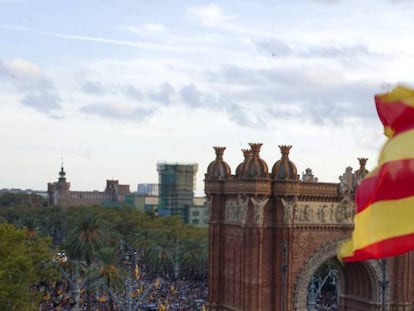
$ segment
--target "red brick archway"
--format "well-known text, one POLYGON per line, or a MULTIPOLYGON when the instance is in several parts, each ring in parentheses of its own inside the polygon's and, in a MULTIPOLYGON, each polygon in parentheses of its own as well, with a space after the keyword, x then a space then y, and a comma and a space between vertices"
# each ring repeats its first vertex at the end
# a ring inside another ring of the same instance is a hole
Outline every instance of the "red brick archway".
MULTIPOLYGON (((383 272, 379 261, 372 260, 362 263, 345 264, 337 262, 336 266, 338 269, 338 277, 339 305, 341 310, 353 309, 357 307, 361 310, 378 310, 382 304, 382 298, 380 284, 378 281, 383 279, 383 272)), ((336 260, 336 252, 338 245, 342 241, 332 241, 321 247, 315 254, 311 255, 299 274, 296 280, 294 298, 294 310, 303 311, 307 311, 307 290, 312 276, 321 265, 329 260, 336 260)), ((389 291, 386 291, 384 297, 386 304, 389 300, 389 291)))
MULTIPOLYGON (((207 307, 209 311, 306 311, 306 290, 312 274, 326 261, 335 257, 338 244, 352 234, 354 209, 353 196, 358 176, 366 172, 364 165, 367 159, 360 159, 361 167, 354 174, 349 166, 340 178, 340 183, 320 183, 308 169, 301 180, 296 173, 296 167, 288 158, 290 146, 281 146, 282 158, 273 165, 272 172, 268 171, 267 164, 259 156, 260 144, 250 144, 252 150, 244 150, 245 159, 232 174, 229 165, 223 161, 224 147, 216 147, 216 160, 210 163, 205 178, 205 190, 210 210, 209 233, 209 294, 207 307)), ((347 311, 385 310, 390 311, 414 311, 414 257, 413 252, 385 260, 386 265, 382 266, 376 261, 343 265, 339 270, 340 292, 340 310, 347 311), (380 284, 385 284, 386 291, 382 291, 380 284), (385 274, 382 267, 386 268, 385 274)))

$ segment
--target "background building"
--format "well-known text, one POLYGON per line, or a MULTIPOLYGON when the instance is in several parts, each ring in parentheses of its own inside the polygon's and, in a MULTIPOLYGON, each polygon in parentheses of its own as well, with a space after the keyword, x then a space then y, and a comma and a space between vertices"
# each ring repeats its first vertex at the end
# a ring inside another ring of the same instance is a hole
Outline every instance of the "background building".
POLYGON ((137 194, 140 195, 158 196, 159 192, 159 184, 149 183, 139 183, 137 187, 137 194))
POLYGON ((188 216, 187 214, 188 223, 194 226, 204 228, 208 228, 209 212, 208 206, 207 206, 205 197, 194 197, 193 204, 188 210, 188 216))
POLYGON ((125 196, 130 194, 129 185, 123 185, 119 184, 118 180, 106 180, 106 189, 102 192, 98 191, 70 191, 70 184, 66 179, 66 174, 62 165, 59 175, 58 182, 48 183, 48 197, 49 205, 54 206, 80 206, 95 205, 114 206, 118 206, 125 201, 125 196))
POLYGON ((158 211, 161 215, 168 211, 171 216, 180 216, 185 223, 189 223, 188 214, 189 209, 193 206, 196 172, 197 174, 198 164, 177 164, 159 163, 157 166, 157 170, 159 174, 159 204, 158 211))
MULTIPOLYGON (((166 217, 171 216, 171 209, 159 209, 159 196, 147 195, 143 194, 131 193, 125 197, 125 205, 136 209, 142 212, 152 214, 156 216, 162 217, 166 217)), ((187 209, 187 214, 188 224, 192 225, 195 227, 204 228, 208 228, 209 210, 206 201, 205 197, 194 197, 193 202, 187 209)))
POLYGON ((158 205, 158 196, 139 193, 131 193, 125 197, 125 205, 131 207, 135 208, 140 211, 143 212, 152 214, 157 215, 158 205))
POLYGON ((122 205, 128 206, 139 210, 146 213, 150 213, 160 217, 169 216, 180 216, 186 224, 190 224, 197 227, 208 227, 209 210, 204 197, 194 197, 195 181, 198 164, 171 164, 161 163, 156 166, 159 173, 159 184, 143 183, 138 185, 137 192, 131 193, 129 189, 129 185, 123 185, 119 184, 118 180, 106 180, 106 189, 102 192, 98 191, 70 191, 71 184, 66 180, 66 173, 62 165, 59 175, 58 181, 49 183, 47 193, 49 206, 86 206, 91 205, 112 206, 116 207, 122 205))

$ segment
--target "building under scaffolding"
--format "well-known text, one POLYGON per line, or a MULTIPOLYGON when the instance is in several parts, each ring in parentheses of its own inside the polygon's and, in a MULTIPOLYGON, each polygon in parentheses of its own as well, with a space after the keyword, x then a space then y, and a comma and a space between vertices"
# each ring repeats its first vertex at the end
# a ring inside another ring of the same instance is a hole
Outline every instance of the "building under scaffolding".
POLYGON ((197 164, 177 164, 159 163, 157 166, 157 170, 159 174, 159 212, 166 212, 173 216, 180 216, 186 224, 188 221, 188 211, 193 205, 195 183, 198 166, 197 164))

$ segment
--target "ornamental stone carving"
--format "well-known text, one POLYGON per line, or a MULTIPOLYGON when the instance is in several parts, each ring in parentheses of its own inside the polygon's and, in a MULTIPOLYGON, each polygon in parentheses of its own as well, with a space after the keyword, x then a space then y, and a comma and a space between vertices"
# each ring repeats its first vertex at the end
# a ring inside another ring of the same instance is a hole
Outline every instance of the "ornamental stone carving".
POLYGON ((284 223, 287 224, 293 223, 295 215, 294 216, 294 212, 296 209, 296 204, 297 200, 296 198, 290 199, 281 198, 281 201, 284 208, 284 223))
POLYGON ((237 198, 228 199, 225 203, 225 220, 229 222, 239 223, 242 224, 246 224, 247 220, 247 214, 248 208, 249 198, 247 195, 243 194, 239 194, 237 198))
POLYGON ((264 212, 264 208, 269 200, 269 198, 267 197, 261 197, 263 198, 257 197, 251 197, 251 200, 253 204, 254 212, 254 221, 256 225, 261 225, 263 224, 264 212))
POLYGON ((341 223, 353 222, 352 221, 354 215, 355 209, 353 200, 350 199, 345 197, 338 205, 336 209, 335 218, 336 222, 341 223))
POLYGON ((237 200, 233 199, 230 199, 226 201, 225 206, 225 220, 231 222, 239 222, 240 220, 240 212, 237 200))
POLYGON ((239 194, 238 197, 238 205, 240 213, 240 222, 242 225, 246 224, 247 220, 248 205, 249 201, 249 197, 245 194, 239 194))
POLYGON ((300 224, 352 224, 354 205, 352 200, 348 199, 344 199, 340 202, 325 202, 303 201, 288 200, 283 198, 281 199, 284 209, 284 223, 289 225, 300 224))

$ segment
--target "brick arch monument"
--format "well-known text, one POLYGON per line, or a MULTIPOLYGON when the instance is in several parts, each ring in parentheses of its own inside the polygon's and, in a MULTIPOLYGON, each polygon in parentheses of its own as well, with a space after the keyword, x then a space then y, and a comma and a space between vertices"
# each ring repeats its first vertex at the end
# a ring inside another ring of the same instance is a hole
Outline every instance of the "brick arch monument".
POLYGON ((356 185, 368 173, 365 167, 367 159, 359 158, 360 168, 354 172, 349 166, 342 175, 338 183, 319 182, 308 168, 300 179, 295 165, 289 158, 290 146, 279 146, 282 154, 269 171, 267 164, 260 156, 261 144, 249 144, 251 148, 243 150, 244 159, 231 175, 231 168, 223 159, 225 147, 215 147, 216 159, 209 164, 205 177, 205 191, 210 209, 209 240, 209 293, 207 309, 211 311, 308 311, 308 289, 313 274, 328 261, 336 262, 337 272, 338 305, 340 310, 382 310, 403 311, 414 310, 414 257, 412 253, 379 261, 371 261, 341 265, 336 259, 336 250, 339 243, 351 235, 354 211, 353 196, 356 185))

